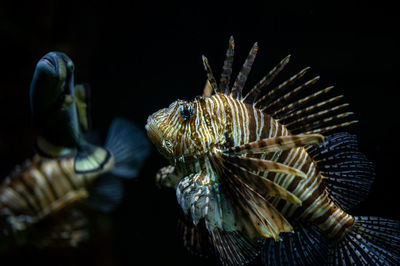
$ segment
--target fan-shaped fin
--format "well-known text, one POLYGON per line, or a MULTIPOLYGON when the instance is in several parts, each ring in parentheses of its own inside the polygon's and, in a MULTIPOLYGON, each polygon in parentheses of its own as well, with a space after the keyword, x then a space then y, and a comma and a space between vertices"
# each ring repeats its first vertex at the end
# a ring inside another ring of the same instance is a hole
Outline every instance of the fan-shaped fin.
POLYGON ((286 57, 266 75, 250 90, 244 98, 243 101, 251 104, 255 102, 258 98, 264 88, 268 86, 280 72, 286 65, 289 61, 291 55, 289 55, 286 57))
POLYGON ((216 229, 210 232, 211 236, 211 239, 219 258, 223 265, 243 265, 248 263, 260 254, 262 242, 256 241, 250 239, 244 234, 240 232, 226 232, 216 229))
POLYGON ((264 251, 262 254, 262 260, 265 266, 266 265, 278 266, 283 265, 303 266, 310 265, 325 265, 327 261, 327 257, 329 248, 329 241, 317 226, 313 225, 305 225, 295 224, 294 227, 293 233, 289 233, 281 234, 281 238, 280 241, 267 240, 264 251))
POLYGON ((346 234, 345 238, 340 241, 333 247, 330 250, 328 265, 400 265, 400 223, 397 221, 376 217, 368 217, 356 216, 354 224, 351 231, 346 234))
POLYGON ((304 134, 300 135, 281 136, 273 138, 269 138, 256 141, 237 146, 222 150, 222 153, 229 155, 254 154, 273 152, 281 151, 304 146, 315 144, 322 144, 324 137, 319 134, 304 134))
POLYGON ((281 186, 268 179, 256 174, 249 171, 245 168, 238 165, 227 160, 226 163, 228 163, 230 167, 225 167, 225 169, 233 175, 235 175, 251 188, 255 192, 261 196, 265 198, 269 196, 276 197, 283 199, 292 203, 292 204, 299 205, 301 204, 301 200, 281 186))
POLYGON ((309 153, 317 163, 318 168, 324 177, 323 181, 326 185, 330 198, 343 209, 347 211, 366 198, 375 175, 372 163, 359 151, 357 140, 356 136, 348 133, 336 133, 325 138, 324 144, 317 147, 315 146, 308 149, 309 153))
POLYGON ((250 171, 274 172, 278 173, 282 173, 288 175, 293 175, 302 179, 306 179, 307 177, 305 173, 297 169, 278 162, 256 158, 237 156, 224 156, 224 159, 244 167, 250 171))
MULTIPOLYGON (((233 206, 240 208, 241 212, 240 217, 244 225, 246 221, 250 221, 252 226, 251 231, 254 227, 258 234, 252 238, 254 239, 259 238, 259 239, 271 237, 275 239, 279 239, 279 234, 282 232, 290 232, 293 228, 285 218, 271 203, 249 186, 249 184, 231 170, 226 167, 224 167, 226 171, 226 178, 224 178, 224 183, 227 187, 233 206)), ((246 233, 250 235, 254 232, 250 231, 246 233)))
POLYGON ((242 91, 245 84, 255 58, 258 50, 258 44, 256 41, 253 46, 249 53, 249 54, 242 67, 242 68, 237 77, 232 88, 231 94, 233 98, 240 99, 242 98, 242 91))

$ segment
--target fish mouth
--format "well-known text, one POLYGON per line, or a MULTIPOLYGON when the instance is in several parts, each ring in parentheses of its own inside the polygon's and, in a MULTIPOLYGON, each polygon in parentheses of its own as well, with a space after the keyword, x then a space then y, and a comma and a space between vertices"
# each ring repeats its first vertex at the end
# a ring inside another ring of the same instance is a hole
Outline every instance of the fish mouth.
POLYGON ((159 119, 161 117, 156 117, 158 116, 154 114, 148 117, 147 123, 145 127, 148 136, 151 142, 155 145, 157 149, 164 157, 169 158, 171 153, 172 153, 171 143, 164 137, 163 131, 160 126, 161 125, 163 121, 159 119))
POLYGON ((47 56, 45 56, 40 60, 44 63, 50 67, 54 69, 56 69, 56 64, 53 59, 47 56))
POLYGON ((147 120, 147 124, 145 126, 146 131, 149 138, 152 143, 156 145, 161 142, 162 138, 161 133, 157 125, 157 121, 155 120, 153 116, 149 116, 147 120))

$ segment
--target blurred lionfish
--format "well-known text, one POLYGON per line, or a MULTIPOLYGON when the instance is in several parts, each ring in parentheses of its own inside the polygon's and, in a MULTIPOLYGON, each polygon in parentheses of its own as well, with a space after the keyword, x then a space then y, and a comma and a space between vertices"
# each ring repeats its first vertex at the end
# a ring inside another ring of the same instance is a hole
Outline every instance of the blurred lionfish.
POLYGON ((111 157, 108 164, 104 165, 101 169, 87 173, 76 173, 74 169, 74 154, 56 159, 48 159, 35 155, 32 160, 28 161, 21 167, 17 167, 14 171, 0 186, 0 223, 1 227, 0 236, 18 237, 26 232, 32 232, 38 239, 33 240, 28 236, 29 241, 40 247, 57 246, 76 246, 87 238, 88 222, 84 214, 77 204, 86 203, 79 205, 93 208, 106 213, 114 209, 122 199, 122 182, 119 178, 132 178, 138 175, 138 171, 149 152, 149 145, 144 133, 133 124, 121 118, 115 118, 111 124, 104 147, 109 151, 111 157))
POLYGON ((350 119, 352 112, 344 112, 347 104, 342 102, 342 96, 331 97, 328 93, 332 87, 316 91, 312 86, 320 77, 314 78, 293 88, 294 84, 307 72, 306 68, 272 89, 266 89, 289 61, 290 56, 285 58, 244 95, 243 89, 258 49, 257 42, 252 48, 232 87, 229 87, 234 53, 234 42, 231 36, 219 84, 215 79, 207 60, 203 55, 203 61, 208 77, 203 95, 190 102, 178 100, 165 109, 160 110, 149 117, 146 127, 149 138, 172 165, 160 170, 157 177, 160 184, 176 188, 176 196, 179 204, 192 221, 192 227, 186 222, 181 223, 186 246, 197 251, 208 250, 201 246, 209 241, 200 236, 204 226, 217 253, 223 264, 243 264, 252 260, 262 251, 263 263, 272 265, 373 264, 396 264, 400 262, 400 222, 376 217, 360 217, 349 215, 347 211, 365 198, 374 177, 373 166, 358 149, 356 136, 346 133, 328 133, 356 122, 350 119))

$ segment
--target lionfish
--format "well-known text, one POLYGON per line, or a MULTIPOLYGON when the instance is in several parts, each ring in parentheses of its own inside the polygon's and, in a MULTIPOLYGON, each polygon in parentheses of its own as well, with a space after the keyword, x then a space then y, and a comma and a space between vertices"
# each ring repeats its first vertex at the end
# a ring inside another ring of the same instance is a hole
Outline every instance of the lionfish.
POLYGON ((258 49, 257 42, 251 49, 234 83, 230 86, 234 53, 234 41, 231 36, 219 83, 218 85, 207 59, 203 56, 207 79, 203 94, 192 101, 179 100, 149 116, 146 127, 149 138, 171 165, 161 169, 157 176, 159 184, 176 188, 177 201, 192 223, 183 222, 181 226, 186 246, 197 251, 208 251, 203 245, 210 243, 223 264, 244 264, 252 260, 261 253, 263 262, 270 265, 372 264, 377 265, 398 264, 400 260, 400 222, 376 217, 352 216, 347 211, 366 197, 374 177, 373 166, 359 150, 356 136, 342 132, 337 133, 339 129, 357 122, 346 109, 348 104, 343 102, 343 95, 333 96, 328 93, 333 87, 317 89, 313 85, 319 80, 318 76, 305 82, 299 82, 309 68, 305 68, 284 82, 271 86, 274 79, 289 62, 290 55, 282 60, 244 95, 243 90, 258 49), (209 234, 206 238, 201 236, 203 230, 209 234))
POLYGON ((30 236, 25 238, 30 242, 39 247, 75 246, 85 241, 88 236, 88 221, 84 212, 88 207, 105 213, 112 211, 121 202, 123 189, 121 178, 129 179, 136 177, 140 168, 149 152, 149 145, 145 135, 137 126, 122 118, 115 118, 112 122, 105 142, 104 147, 111 155, 109 162, 98 170, 85 173, 76 173, 74 166, 75 155, 73 153, 69 155, 55 159, 50 159, 35 155, 32 160, 28 160, 25 164, 16 168, 0 185, 0 223, 1 227, 0 238, 17 239, 22 235, 35 236, 39 239, 32 240, 30 236))

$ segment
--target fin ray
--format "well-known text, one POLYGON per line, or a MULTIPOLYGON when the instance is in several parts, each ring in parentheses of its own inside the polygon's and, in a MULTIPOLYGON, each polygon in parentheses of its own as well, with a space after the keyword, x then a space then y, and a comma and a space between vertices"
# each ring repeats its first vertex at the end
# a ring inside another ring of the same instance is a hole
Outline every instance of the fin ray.
POLYGON ((242 101, 252 104, 256 101, 264 88, 268 86, 286 65, 289 61, 291 56, 289 55, 282 60, 281 60, 279 64, 276 66, 255 85, 247 94, 242 101))
POLYGON ((400 262, 400 222, 378 217, 370 217, 356 216, 354 224, 352 229, 346 236, 333 246, 330 250, 328 263, 331 265, 353 265, 358 262, 359 263, 371 265, 398 265, 400 262))
POLYGON ((282 265, 325 265, 327 261, 327 256, 329 248, 328 240, 317 226, 313 225, 301 225, 295 222, 294 227, 294 232, 282 234, 280 241, 267 240, 264 250, 262 253, 262 260, 265 265, 271 265, 275 266, 282 265))
POLYGON ((229 40, 229 44, 228 48, 226 52, 226 57, 224 61, 223 69, 221 75, 220 81, 219 83, 219 87, 218 91, 221 92, 225 94, 229 94, 229 88, 230 80, 232 73, 232 68, 234 56, 234 40, 232 35, 229 40))
POLYGON ((208 91, 204 91, 203 94, 204 95, 209 96, 213 94, 213 93, 217 91, 217 84, 207 58, 203 55, 202 57, 203 63, 205 70, 207 73, 207 79, 209 82, 210 86, 208 88, 206 85, 205 89, 209 90, 208 91))
POLYGON ((323 145, 310 147, 309 153, 317 163, 317 165, 324 177, 324 181, 329 192, 329 197, 337 204, 347 211, 366 198, 369 192, 370 187, 373 182, 375 175, 373 165, 359 150, 356 136, 348 133, 338 133, 326 136, 323 145))
POLYGON ((281 151, 304 146, 315 144, 322 144, 324 137, 319 134, 304 134, 302 135, 296 135, 282 136, 271 138, 263 139, 256 141, 233 147, 221 151, 224 155, 256 154, 281 151))
POLYGON ((256 42, 251 49, 243 65, 241 70, 237 76, 237 77, 233 85, 231 92, 232 97, 236 98, 237 99, 241 99, 242 97, 242 91, 245 84, 248 76, 251 70, 252 65, 255 59, 258 49, 258 43, 256 42))
POLYGON ((229 165, 234 168, 232 170, 227 167, 224 168, 234 176, 236 171, 239 174, 235 175, 240 179, 246 184, 254 191, 264 198, 268 196, 277 197, 283 199, 292 203, 293 204, 297 205, 301 204, 301 200, 291 193, 284 188, 270 180, 259 175, 255 174, 236 164, 231 162, 227 161, 229 165))

